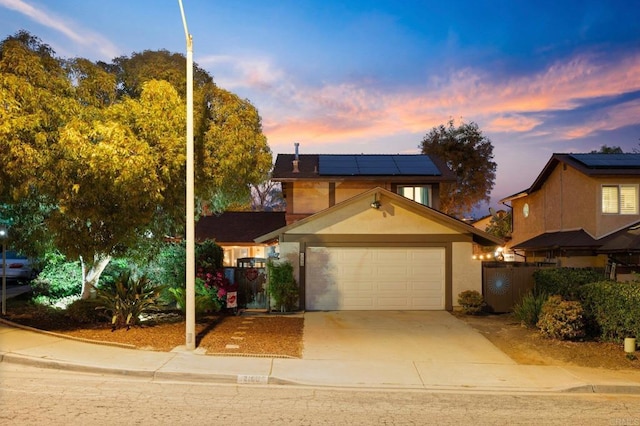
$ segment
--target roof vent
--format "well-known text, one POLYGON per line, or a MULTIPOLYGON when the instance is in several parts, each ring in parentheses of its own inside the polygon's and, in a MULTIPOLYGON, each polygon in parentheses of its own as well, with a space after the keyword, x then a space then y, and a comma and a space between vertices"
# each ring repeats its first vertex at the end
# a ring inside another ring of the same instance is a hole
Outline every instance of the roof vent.
POLYGON ((295 142, 297 143, 294 143, 295 149, 295 156, 293 162, 293 173, 299 173, 299 143, 295 142))

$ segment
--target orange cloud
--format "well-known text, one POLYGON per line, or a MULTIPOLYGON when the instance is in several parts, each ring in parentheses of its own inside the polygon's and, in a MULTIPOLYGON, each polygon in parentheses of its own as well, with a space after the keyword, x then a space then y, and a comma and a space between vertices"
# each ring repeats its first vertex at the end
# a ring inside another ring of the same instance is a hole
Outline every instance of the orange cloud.
MULTIPOLYGON (((312 87, 296 84, 295 80, 267 62, 260 62, 259 66, 238 65, 235 70, 243 70, 235 84, 250 85, 255 88, 266 82, 270 88, 262 93, 264 100, 255 102, 263 116, 264 130, 272 144, 288 143, 294 140, 314 141, 327 143, 390 136, 400 133, 425 133, 433 127, 445 123, 451 118, 478 122, 485 132, 513 132, 533 135, 555 130, 544 129, 544 118, 533 118, 530 113, 540 117, 544 111, 570 110, 581 106, 591 99, 609 97, 640 90, 640 53, 612 62, 599 62, 601 58, 593 56, 576 56, 564 62, 557 62, 538 74, 499 81, 493 81, 491 75, 468 69, 460 70, 444 78, 432 78, 421 87, 386 93, 383 88, 354 84, 326 84, 320 87, 312 87), (260 104, 268 104, 267 110, 260 104)), ((565 128, 561 136, 568 138, 583 136, 598 130, 612 129, 637 123, 638 111, 637 101, 609 108, 606 118, 599 121, 565 128)))

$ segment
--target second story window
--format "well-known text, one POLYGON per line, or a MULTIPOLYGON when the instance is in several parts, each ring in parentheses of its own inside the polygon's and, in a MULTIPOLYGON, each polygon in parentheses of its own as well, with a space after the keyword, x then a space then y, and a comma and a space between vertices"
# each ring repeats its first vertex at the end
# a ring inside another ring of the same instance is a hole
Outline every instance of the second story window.
POLYGON ((431 188, 430 184, 425 186, 398 186, 398 193, 403 196, 424 205, 431 207, 431 188))
POLYGON ((602 213, 607 214, 638 214, 638 185, 602 185, 602 213))

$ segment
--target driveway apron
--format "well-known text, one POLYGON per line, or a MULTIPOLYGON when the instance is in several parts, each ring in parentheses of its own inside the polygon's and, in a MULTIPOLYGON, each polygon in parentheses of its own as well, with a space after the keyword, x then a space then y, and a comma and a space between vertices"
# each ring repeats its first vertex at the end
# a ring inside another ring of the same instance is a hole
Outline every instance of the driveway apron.
POLYGON ((328 312, 306 312, 304 318, 303 359, 314 360, 408 361, 436 363, 464 363, 515 364, 515 362, 478 332, 446 311, 332 311, 328 312))

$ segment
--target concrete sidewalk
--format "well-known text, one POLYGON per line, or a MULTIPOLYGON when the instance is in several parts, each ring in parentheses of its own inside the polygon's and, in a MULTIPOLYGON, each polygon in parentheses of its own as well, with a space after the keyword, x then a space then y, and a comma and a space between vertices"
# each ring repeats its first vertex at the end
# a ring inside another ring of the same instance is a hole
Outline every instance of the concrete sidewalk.
POLYGON ((199 381, 245 384, 291 384, 335 387, 483 391, 538 392, 640 393, 640 371, 618 371, 572 367, 518 365, 512 362, 476 363, 453 359, 449 362, 424 360, 364 361, 353 359, 292 359, 228 356, 210 356, 177 348, 170 353, 148 351, 77 341, 57 335, 20 328, 0 322, 0 361, 40 367, 64 370, 145 377, 158 380, 199 381))

